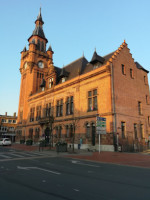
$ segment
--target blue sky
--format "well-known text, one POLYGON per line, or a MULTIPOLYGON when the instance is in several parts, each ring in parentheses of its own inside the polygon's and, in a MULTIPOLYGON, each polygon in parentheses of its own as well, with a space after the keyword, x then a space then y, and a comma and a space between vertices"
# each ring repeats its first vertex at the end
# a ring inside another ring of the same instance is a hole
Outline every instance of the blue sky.
MULTIPOLYGON (((20 74, 19 70, 20 64, 21 52, 25 45, 28 49, 28 44, 27 40, 31 35, 35 27, 34 23, 38 15, 40 6, 42 7, 42 15, 44 23, 43 29, 48 41, 47 48, 51 43, 54 53, 54 65, 60 67, 66 65, 82 56, 84 51, 85 56, 89 61, 93 54, 95 47, 99 55, 103 56, 117 49, 125 39, 134 59, 140 63, 143 67, 150 71, 150 49, 150 1, 148 0, 102 0, 27 0, 23 1, 19 0, 0 0, 0 18, 1 22, 0 29, 0 42, 1 46, 0 51, 0 72, 1 76, 0 81, 0 114, 8 113, 8 115, 12 115, 14 112, 18 112, 18 108, 20 87, 20 74)), ((149 76, 149 84, 150 82, 150 74, 149 76)))

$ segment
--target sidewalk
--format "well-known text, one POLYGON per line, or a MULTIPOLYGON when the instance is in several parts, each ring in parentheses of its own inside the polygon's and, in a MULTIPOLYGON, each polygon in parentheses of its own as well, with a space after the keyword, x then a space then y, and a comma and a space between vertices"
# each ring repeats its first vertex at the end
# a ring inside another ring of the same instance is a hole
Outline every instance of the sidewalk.
MULTIPOLYGON (((99 152, 89 152, 86 150, 76 150, 76 148, 74 154, 71 149, 70 151, 63 153, 59 152, 59 156, 68 157, 75 159, 87 160, 90 161, 107 163, 111 163, 115 164, 132 166, 141 167, 150 168, 150 151, 145 152, 141 153, 132 153, 114 152, 100 152, 100 155, 99 152)), ((39 151, 39 146, 28 146, 24 144, 14 144, 10 147, 13 149, 28 151, 39 151)), ((44 147, 43 152, 44 154, 44 151, 49 151, 52 153, 54 152, 56 155, 56 151, 53 149, 54 150, 50 150, 50 147, 44 147)))
POLYGON ((68 155, 67 157, 75 158, 80 159, 97 162, 110 163, 122 165, 126 165, 131 166, 141 167, 150 168, 150 155, 141 153, 131 153, 113 152, 101 152, 99 155, 99 152, 93 152, 92 155, 68 155))

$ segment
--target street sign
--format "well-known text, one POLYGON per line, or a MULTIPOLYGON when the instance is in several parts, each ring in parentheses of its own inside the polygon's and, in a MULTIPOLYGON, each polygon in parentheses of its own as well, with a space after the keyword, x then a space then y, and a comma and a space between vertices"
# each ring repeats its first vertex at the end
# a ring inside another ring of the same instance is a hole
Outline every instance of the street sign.
POLYGON ((106 118, 100 117, 96 117, 96 128, 97 134, 106 134, 106 118))

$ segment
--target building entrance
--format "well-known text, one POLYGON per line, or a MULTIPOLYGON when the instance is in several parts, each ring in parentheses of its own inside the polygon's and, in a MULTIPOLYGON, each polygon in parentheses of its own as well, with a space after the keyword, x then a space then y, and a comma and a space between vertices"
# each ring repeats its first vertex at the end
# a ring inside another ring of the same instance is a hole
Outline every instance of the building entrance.
POLYGON ((95 146, 95 124, 92 124, 92 145, 95 146))

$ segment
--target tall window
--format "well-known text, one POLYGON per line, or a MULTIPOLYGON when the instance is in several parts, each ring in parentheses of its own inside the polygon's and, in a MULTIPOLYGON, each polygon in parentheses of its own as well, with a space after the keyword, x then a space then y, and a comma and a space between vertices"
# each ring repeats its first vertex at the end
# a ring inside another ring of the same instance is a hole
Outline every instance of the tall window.
POLYGON ((142 105, 140 101, 138 103, 138 110, 140 116, 142 113, 142 105))
POLYGON ((66 136, 68 139, 69 135, 69 127, 70 126, 66 125, 66 136))
POLYGON ((33 122, 34 120, 34 116, 35 108, 30 108, 30 122, 33 122))
POLYGON ((88 122, 86 125, 86 137, 89 138, 90 136, 90 124, 88 122))
POLYGON ((148 124, 150 127, 150 116, 148 116, 148 124))
POLYGON ((45 51, 44 46, 44 42, 42 40, 41 45, 41 51, 44 52, 45 51))
POLYGON ((59 126, 58 131, 58 137, 61 138, 62 132, 62 128, 63 127, 59 126))
POLYGON ((122 138, 125 138, 125 133, 126 129, 125 131, 126 127, 124 126, 126 126, 125 122, 121 122, 121 126, 122 138))
POLYGON ((130 77, 133 78, 133 69, 130 69, 130 77))
POLYGON ((38 139, 40 135, 40 130, 41 129, 37 128, 35 130, 35 138, 37 138, 38 139))
POLYGON ((70 99, 70 114, 73 114, 74 108, 73 100, 73 96, 71 96, 70 99))
POLYGON ((61 99, 60 102, 60 116, 63 116, 63 99, 61 99))
POLYGON ((88 111, 92 111, 97 110, 97 89, 93 90, 88 92, 88 111))
POLYGON ((71 123, 70 128, 70 132, 69 136, 72 137, 73 137, 73 125, 71 123))
POLYGON ((144 82, 146 85, 146 76, 144 76, 144 82))
POLYGON ((144 128, 143 124, 140 124, 140 135, 142 139, 144 135, 144 128))
POLYGON ((56 117, 63 116, 63 99, 57 101, 56 110, 56 117))
POLYGON ((33 128, 30 128, 29 131, 29 136, 27 136, 31 139, 33 139, 33 128))
POLYGON ((56 137, 58 137, 58 127, 54 128, 56 129, 56 137))
POLYGON ((47 104, 46 105, 46 117, 47 117, 51 116, 52 112, 51 114, 51 103, 47 104))
POLYGON ((66 115, 69 115, 70 113, 70 104, 69 97, 67 97, 66 108, 66 115))
POLYGON ((125 67, 122 63, 122 74, 125 75, 125 67))
POLYGON ((135 122, 134 127, 134 133, 135 139, 139 138, 137 136, 137 124, 135 122))
POLYGON ((52 88, 53 84, 53 78, 50 78, 49 81, 49 88, 52 88))
POLYGON ((36 120, 42 119, 41 118, 41 106, 37 106, 36 111, 37 109, 36 120))
POLYGON ((71 97, 67 97, 66 106, 66 115, 73 114, 74 112, 74 100, 72 95, 71 97))
POLYGON ((37 50, 40 50, 40 40, 38 40, 37 43, 37 50))

